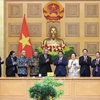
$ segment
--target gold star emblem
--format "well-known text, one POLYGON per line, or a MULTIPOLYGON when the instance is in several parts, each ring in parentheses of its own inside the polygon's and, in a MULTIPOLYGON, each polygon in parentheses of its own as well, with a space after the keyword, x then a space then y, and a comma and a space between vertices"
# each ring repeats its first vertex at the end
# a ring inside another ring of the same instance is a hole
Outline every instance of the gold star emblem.
POLYGON ((22 34, 22 39, 18 42, 22 43, 22 48, 23 48, 27 45, 31 46, 30 42, 29 41, 29 37, 25 37, 23 33, 22 34))

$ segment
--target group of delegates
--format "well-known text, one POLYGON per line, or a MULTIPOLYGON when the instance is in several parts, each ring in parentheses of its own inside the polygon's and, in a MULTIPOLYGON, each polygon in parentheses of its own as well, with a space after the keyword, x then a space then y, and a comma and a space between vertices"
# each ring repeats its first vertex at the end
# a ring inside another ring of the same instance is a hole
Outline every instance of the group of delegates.
MULTIPOLYGON (((55 69, 54 74, 58 77, 64 77, 68 75, 70 77, 90 77, 91 75, 90 67, 92 67, 92 76, 95 77, 99 77, 100 75, 100 52, 96 52, 95 57, 96 55, 96 58, 92 60, 91 57, 88 56, 88 51, 87 49, 83 49, 82 51, 83 55, 77 59, 76 57, 76 53, 72 53, 71 55, 71 59, 69 60, 67 60, 66 56, 65 58, 62 51, 60 51, 58 52, 58 56, 53 62, 51 55, 48 54, 48 49, 44 49, 44 53, 42 55, 38 56, 38 52, 35 50, 34 49, 33 56, 28 59, 26 56, 26 54, 25 50, 22 50, 20 56, 18 57, 16 57, 15 51, 11 51, 9 55, 6 59, 6 76, 9 77, 15 77, 16 75, 16 74, 20 77, 27 77, 28 75, 28 69, 30 69, 30 76, 33 77, 33 76, 38 77, 41 73, 41 76, 47 76, 48 71, 49 72, 52 72, 51 64, 53 64, 55 65, 55 69)), ((5 60, 0 58, 0 77, 1 75, 1 64, 3 64, 5 60)))

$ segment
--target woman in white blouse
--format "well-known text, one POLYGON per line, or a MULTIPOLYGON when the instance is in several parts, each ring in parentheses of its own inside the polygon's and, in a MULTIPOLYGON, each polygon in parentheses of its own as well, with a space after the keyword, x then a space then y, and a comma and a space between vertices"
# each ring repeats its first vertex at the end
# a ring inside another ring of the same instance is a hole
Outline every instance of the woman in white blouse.
POLYGON ((76 59, 76 55, 77 54, 73 53, 71 54, 71 58, 68 62, 69 73, 68 74, 69 77, 79 77, 80 66, 79 65, 79 61, 80 60, 76 59))

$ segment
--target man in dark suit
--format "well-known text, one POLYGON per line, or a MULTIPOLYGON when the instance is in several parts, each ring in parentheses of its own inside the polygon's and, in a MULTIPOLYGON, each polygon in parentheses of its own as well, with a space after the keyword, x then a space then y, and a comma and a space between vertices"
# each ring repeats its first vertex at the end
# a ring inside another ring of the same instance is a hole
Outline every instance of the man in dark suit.
POLYGON ((83 49, 82 52, 83 52, 83 56, 79 57, 80 71, 80 76, 83 77, 90 77, 90 71, 91 61, 91 57, 90 57, 87 55, 88 51, 87 49, 83 49))
POLYGON ((40 66, 39 72, 40 72, 42 76, 47 76, 47 72, 52 72, 52 70, 50 64, 52 64, 52 60, 51 55, 48 54, 48 49, 44 49, 44 54, 41 55, 39 59, 39 68, 40 66))
POLYGON ((100 52, 96 52, 96 57, 97 58, 93 59, 91 67, 93 68, 93 69, 92 73, 93 77, 100 77, 100 52))
POLYGON ((15 51, 11 51, 9 55, 6 59, 6 76, 9 77, 15 77, 15 76, 17 72, 17 67, 16 69, 17 64, 16 60, 17 62, 17 57, 15 55, 15 51))
POLYGON ((58 52, 58 57, 55 59, 54 64, 55 65, 56 65, 55 71, 55 75, 58 77, 64 77, 68 74, 67 73, 66 67, 68 63, 67 59, 63 56, 63 52, 61 51, 58 52))
POLYGON ((2 73, 1 67, 1 63, 2 65, 4 63, 4 59, 1 59, 1 56, 0 59, 0 78, 2 73))

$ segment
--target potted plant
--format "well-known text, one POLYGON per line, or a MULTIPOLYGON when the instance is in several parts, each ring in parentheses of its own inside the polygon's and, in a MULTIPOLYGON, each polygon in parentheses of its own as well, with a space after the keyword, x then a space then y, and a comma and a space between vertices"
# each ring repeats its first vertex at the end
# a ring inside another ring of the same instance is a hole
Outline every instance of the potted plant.
POLYGON ((46 77, 44 78, 43 79, 43 80, 36 82, 35 82, 34 86, 30 87, 29 89, 29 93, 30 97, 36 100, 56 100, 56 98, 60 97, 64 92, 64 90, 59 89, 56 87, 63 85, 63 82, 61 81, 57 81, 53 79, 55 78, 50 77, 46 77))

